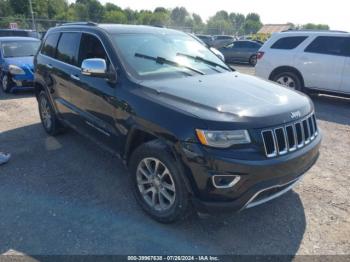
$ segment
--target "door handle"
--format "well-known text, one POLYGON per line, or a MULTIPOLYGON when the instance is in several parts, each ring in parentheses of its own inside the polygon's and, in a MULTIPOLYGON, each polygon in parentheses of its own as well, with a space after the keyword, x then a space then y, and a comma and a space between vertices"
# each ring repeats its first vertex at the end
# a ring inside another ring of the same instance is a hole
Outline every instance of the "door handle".
POLYGON ((46 64, 46 66, 48 69, 52 69, 54 67, 50 64, 46 64))
POLYGON ((78 81, 80 81, 80 78, 76 75, 71 74, 70 77, 75 80, 78 81))

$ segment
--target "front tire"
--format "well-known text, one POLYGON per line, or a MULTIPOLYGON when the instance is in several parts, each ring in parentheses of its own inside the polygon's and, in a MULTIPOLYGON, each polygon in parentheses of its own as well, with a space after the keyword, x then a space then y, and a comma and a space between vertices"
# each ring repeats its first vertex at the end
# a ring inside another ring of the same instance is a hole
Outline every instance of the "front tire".
POLYGON ((298 75, 293 72, 286 71, 275 75, 272 80, 282 85, 290 88, 295 90, 302 91, 303 88, 301 79, 300 79, 298 75))
POLYGON ((162 223, 171 223, 185 217, 189 214, 188 210, 189 204, 189 195, 181 173, 174 158, 168 151, 167 147, 157 140, 146 143, 137 148, 131 157, 130 163, 131 179, 132 185, 136 199, 144 211, 154 219, 162 223))
POLYGON ((62 132, 63 131, 63 127, 59 120, 58 119, 48 98, 45 92, 46 91, 41 91, 38 97, 39 112, 42 124, 46 132, 50 135, 54 136, 62 132))
POLYGON ((11 90, 13 86, 13 84, 10 76, 6 74, 3 74, 2 78, 1 76, 1 83, 2 89, 4 93, 8 93, 12 91, 11 90))

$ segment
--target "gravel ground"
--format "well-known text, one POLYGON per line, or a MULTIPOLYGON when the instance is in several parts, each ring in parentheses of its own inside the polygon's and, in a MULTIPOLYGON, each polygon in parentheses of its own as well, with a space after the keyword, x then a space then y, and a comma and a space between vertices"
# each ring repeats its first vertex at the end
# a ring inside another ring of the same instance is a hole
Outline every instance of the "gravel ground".
MULTIPOLYGON (((4 95, 0 92, 0 150, 10 151, 14 156, 8 164, 0 167, 0 253, 49 254, 261 254, 318 254, 350 254, 350 99, 325 96, 313 96, 319 125, 324 136, 320 159, 303 180, 294 190, 274 201, 239 214, 193 217, 186 221, 171 225, 162 225, 155 222, 143 213, 137 205, 128 186, 127 171, 118 159, 71 131, 56 138, 48 137, 44 132, 39 121, 36 101, 31 94, 4 95)), ((237 66, 238 71, 254 74, 254 69, 243 66, 237 66)))

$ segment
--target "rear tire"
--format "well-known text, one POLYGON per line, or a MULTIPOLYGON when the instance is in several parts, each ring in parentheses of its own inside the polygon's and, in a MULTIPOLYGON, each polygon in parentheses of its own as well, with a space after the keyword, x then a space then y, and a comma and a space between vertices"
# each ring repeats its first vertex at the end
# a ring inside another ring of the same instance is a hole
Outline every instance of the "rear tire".
POLYGON ((13 84, 10 76, 6 74, 3 74, 1 78, 1 83, 2 89, 4 93, 8 93, 11 92, 12 87, 13 89, 13 84))
POLYGON ((274 81, 282 85, 298 91, 302 91, 303 89, 302 81, 301 80, 299 76, 293 72, 287 71, 286 72, 282 72, 275 75, 272 79, 274 81))
POLYGON ((257 55, 252 55, 249 60, 249 64, 252 66, 255 66, 257 63, 257 55))
POLYGON ((63 131, 64 130, 63 126, 58 119, 50 102, 45 92, 46 91, 41 91, 38 97, 39 113, 44 130, 50 135, 53 136, 57 135, 63 131))
POLYGON ((171 223, 184 218, 190 213, 188 208, 190 205, 189 194, 182 176, 176 162, 165 145, 158 140, 154 140, 146 143, 137 148, 132 155, 130 161, 131 181, 134 193, 137 201, 145 212, 154 219, 162 223, 171 223))

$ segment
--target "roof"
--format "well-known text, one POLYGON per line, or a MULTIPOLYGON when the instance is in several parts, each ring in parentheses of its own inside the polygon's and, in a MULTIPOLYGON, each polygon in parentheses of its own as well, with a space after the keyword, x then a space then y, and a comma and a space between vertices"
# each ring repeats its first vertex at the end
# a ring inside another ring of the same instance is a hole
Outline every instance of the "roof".
POLYGON ((350 37, 350 33, 346 32, 336 31, 321 30, 319 31, 301 30, 300 30, 291 30, 289 31, 282 32, 277 34, 279 35, 283 35, 298 36, 315 36, 313 35, 320 36, 343 36, 350 37))
POLYGON ((103 29, 109 33, 111 34, 122 33, 167 33, 180 34, 184 34, 181 32, 176 30, 165 28, 152 26, 136 25, 114 24, 103 24, 83 23, 73 23, 69 24, 64 24, 59 27, 80 27, 99 28, 103 29))
POLYGON ((30 37, 22 37, 11 36, 7 37, 0 37, 0 41, 2 42, 11 41, 29 41, 27 40, 32 41, 40 41, 39 39, 30 37))
POLYGON ((258 34, 271 34, 284 31, 291 29, 292 26, 289 24, 265 24, 258 32, 258 34))

